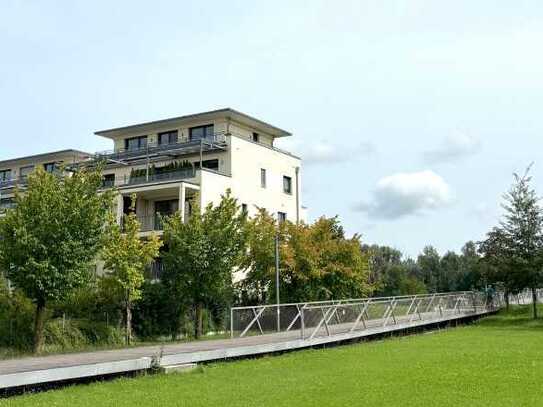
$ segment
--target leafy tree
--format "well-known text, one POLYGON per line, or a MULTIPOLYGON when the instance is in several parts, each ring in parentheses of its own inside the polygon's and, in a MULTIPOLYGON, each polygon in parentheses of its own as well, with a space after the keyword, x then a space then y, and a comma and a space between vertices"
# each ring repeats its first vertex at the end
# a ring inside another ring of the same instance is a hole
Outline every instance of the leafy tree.
POLYGON ((268 301, 275 298, 275 281, 274 242, 275 234, 280 233, 280 294, 282 302, 293 302, 364 296, 371 292, 371 286, 368 282, 369 275, 368 256, 361 248, 360 237, 356 235, 350 239, 346 238, 343 230, 337 218, 321 218, 311 225, 286 222, 277 227, 274 220, 264 210, 249 223, 249 249, 244 266, 248 269, 247 278, 241 283, 246 292, 268 301))
POLYGON ((457 284, 456 285, 456 290, 463 291, 467 291, 483 287, 480 259, 476 243, 472 241, 468 241, 461 249, 460 262, 460 267, 457 284))
POLYGON ((504 232, 501 228, 496 227, 488 232, 484 241, 478 243, 480 252, 482 256, 481 261, 482 269, 482 273, 486 280, 499 285, 503 287, 506 304, 506 308, 509 309, 509 294, 518 292, 523 289, 522 273, 515 266, 509 254, 509 244, 506 236, 504 232))
POLYGON ((441 277, 440 257, 436 249, 431 246, 426 246, 418 257, 417 262, 420 274, 419 277, 426 287, 428 291, 434 293, 439 291, 439 284, 441 277))
POLYGON ((445 292, 456 291, 460 281, 461 256, 452 251, 448 251, 440 260, 440 264, 439 265, 440 269, 438 274, 437 289, 440 292, 445 292))
POLYGON ((528 175, 530 168, 529 166, 525 173, 521 176, 514 174, 514 182, 511 188, 504 196, 505 201, 502 206, 505 211, 505 216, 500 225, 505 239, 506 251, 514 266, 522 274, 521 284, 525 287, 531 289, 533 298, 533 317, 537 319, 537 295, 536 290, 543 280, 542 266, 543 240, 543 211, 539 203, 540 199, 531 185, 532 178, 528 175))
POLYGON ((246 233, 245 229, 246 215, 240 211, 236 198, 234 199, 228 190, 217 207, 209 204, 201 214, 198 207, 187 222, 183 222, 179 213, 166 219, 164 225, 164 241, 168 249, 164 254, 165 269, 161 279, 169 293, 174 308, 180 317, 183 308, 188 305, 193 309, 193 319, 194 337, 199 338, 203 331, 203 316, 205 307, 225 307, 230 303, 233 296, 232 272, 239 267, 246 245, 246 233))
POLYGON ((99 193, 102 182, 101 172, 88 170, 75 172, 72 176, 60 176, 48 173, 38 166, 36 171, 28 177, 28 186, 24 193, 17 190, 15 198, 16 206, 0 219, 0 262, 10 281, 36 304, 33 348, 36 353, 40 351, 43 341, 43 332, 46 313, 46 306, 49 301, 62 299, 74 289, 85 285, 93 263, 100 249, 106 217, 112 206, 113 201, 111 192, 99 193))
POLYGON ((122 294, 125 311, 125 327, 126 343, 130 345, 132 334, 132 309, 133 303, 141 298, 141 287, 144 281, 144 270, 158 255, 162 243, 156 234, 151 234, 146 240, 139 237, 140 225, 134 210, 135 202, 135 197, 132 197, 132 210, 123 217, 122 228, 114 219, 110 219, 102 253, 102 260, 111 280, 122 294))

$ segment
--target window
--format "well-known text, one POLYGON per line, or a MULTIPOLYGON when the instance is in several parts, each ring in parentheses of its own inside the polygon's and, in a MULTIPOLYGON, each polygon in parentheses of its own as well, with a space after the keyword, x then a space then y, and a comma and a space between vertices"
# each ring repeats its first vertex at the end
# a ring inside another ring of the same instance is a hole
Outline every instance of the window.
POLYGON ((284 223, 287 219, 287 214, 284 212, 278 212, 277 215, 279 224, 284 223))
POLYGON ((178 198, 173 200, 157 201, 155 201, 155 212, 156 214, 160 214, 164 216, 170 216, 174 214, 178 211, 179 207, 179 202, 178 198))
POLYGON ((0 199, 0 210, 4 210, 14 208, 15 204, 15 200, 12 198, 4 198, 0 199))
POLYGON ((32 165, 29 166, 21 167, 19 173, 20 171, 20 176, 21 178, 25 178, 29 176, 33 171, 34 170, 34 166, 32 165))
POLYGON ((248 208, 247 204, 243 203, 242 203, 241 207, 241 211, 243 215, 247 215, 248 213, 248 208))
POLYGON ((283 176, 283 191, 288 194, 291 194, 292 192, 292 178, 287 176, 283 176))
POLYGON ((43 164, 43 166, 46 172, 51 173, 55 172, 55 171, 57 168, 57 163, 53 162, 51 163, 47 163, 43 164))
POLYGON ((177 130, 173 130, 171 131, 163 132, 158 134, 158 143, 159 145, 163 145, 174 144, 178 142, 178 132, 177 130))
POLYGON ((259 134, 255 132, 253 132, 252 135, 252 141, 258 143, 259 141, 259 134))
POLYGON ((9 170, 0 170, 0 182, 2 181, 6 181, 11 180, 11 169, 7 169, 9 170))
POLYGON ((136 137, 125 139, 125 150, 131 151, 135 151, 146 148, 147 146, 147 136, 139 136, 141 137, 136 137))
POLYGON ((108 187, 113 187, 115 184, 115 174, 105 174, 103 177, 102 185, 107 188, 108 187))
MULTIPOLYGON (((216 171, 220 170, 219 169, 219 160, 217 159, 213 159, 211 160, 206 160, 202 161, 202 167, 216 171)), ((195 168, 200 168, 200 162, 195 162, 195 168)))
POLYGON ((203 139, 210 138, 213 136, 214 132, 214 125, 210 124, 212 125, 207 125, 203 126, 193 127, 189 129, 189 137, 190 141, 203 139))
POLYGON ((261 186, 262 188, 266 188, 266 169, 261 169, 260 177, 261 179, 261 186))

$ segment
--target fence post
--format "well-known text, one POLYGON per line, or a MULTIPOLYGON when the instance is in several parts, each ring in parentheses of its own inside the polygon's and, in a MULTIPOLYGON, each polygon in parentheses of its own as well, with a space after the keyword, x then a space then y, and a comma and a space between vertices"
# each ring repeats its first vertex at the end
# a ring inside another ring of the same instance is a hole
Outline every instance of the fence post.
POLYGON ((301 322, 301 338, 302 340, 305 339, 305 318, 304 311, 305 305, 301 308, 300 312, 301 322))
POLYGON ((230 311, 230 335, 232 340, 234 338, 234 334, 233 327, 234 326, 233 321, 233 309, 231 306, 230 311))

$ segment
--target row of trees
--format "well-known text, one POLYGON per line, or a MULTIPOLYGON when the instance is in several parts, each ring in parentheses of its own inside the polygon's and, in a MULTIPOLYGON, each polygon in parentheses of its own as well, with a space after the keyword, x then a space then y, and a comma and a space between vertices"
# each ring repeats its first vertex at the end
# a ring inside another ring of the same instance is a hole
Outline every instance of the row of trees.
POLYGON ((450 251, 441 256, 433 246, 426 246, 416 259, 405 257, 399 250, 386 246, 371 245, 362 247, 369 254, 371 271, 370 280, 374 288, 373 295, 378 296, 388 296, 440 292, 476 290, 484 287, 486 282, 482 272, 482 267, 476 244, 470 240, 462 248, 460 254, 450 251))
POLYGON ((188 221, 183 221, 179 213, 165 219, 163 239, 154 235, 142 240, 139 235, 140 226, 134 211, 128 211, 120 225, 115 216, 115 191, 101 192, 102 179, 100 171, 79 171, 68 177, 58 177, 39 169, 28 178, 28 189, 16 195, 16 206, 0 219, 0 265, 4 275, 16 290, 17 295, 23 294, 35 305, 33 349, 38 353, 43 345, 43 334, 48 308, 80 319, 83 310, 88 310, 88 318, 95 320, 105 313, 108 324, 113 319, 124 325, 125 341, 130 344, 135 320, 136 331, 162 335, 168 332, 174 339, 180 334, 190 334, 197 338, 204 332, 204 325, 217 327, 224 323, 225 310, 235 302, 269 301, 274 296, 274 241, 279 234, 281 258, 281 301, 315 300, 370 295, 368 256, 362 249, 359 237, 347 238, 337 218, 321 219, 311 225, 277 224, 275 219, 264 210, 250 220, 228 192, 217 206, 210 204, 200 212, 198 207, 188 221), (164 269, 159 282, 145 282, 144 270, 159 255, 161 246, 164 269), (98 259, 103 261, 106 273, 97 277, 93 272, 98 259), (235 285, 232 275, 233 269, 246 278, 235 285))
POLYGON ((224 327, 226 311, 232 304, 266 303, 275 301, 275 241, 279 241, 280 299, 284 303, 361 297, 370 295, 383 296, 480 289, 493 285, 504 289, 507 295, 530 287, 534 296, 543 279, 543 214, 527 173, 522 176, 515 175, 515 183, 505 196, 503 221, 489 233, 483 242, 467 242, 459 254, 448 252, 442 256, 431 246, 426 247, 416 259, 405 258, 400 251, 389 247, 363 245, 359 235, 348 238, 337 218, 320 218, 312 224, 279 223, 264 210, 249 219, 228 192, 217 206, 211 204, 184 221, 179 213, 165 219, 163 239, 153 235, 146 239, 139 238, 140 225, 133 211, 126 214, 120 225, 114 215, 115 191, 101 192, 102 180, 100 171, 79 171, 68 177, 59 177, 38 169, 29 179, 27 191, 16 194, 16 206, 0 219, 0 269, 15 290, 0 289, 0 296, 12 295, 4 308, 16 311, 22 295, 32 301, 35 310, 33 348, 37 352, 42 348, 44 326, 48 315, 68 314, 79 319, 85 309, 93 322, 102 322, 100 315, 106 315, 106 323, 113 321, 124 325, 125 341, 131 343, 134 319, 136 333, 141 336, 186 335, 200 337, 208 326, 217 331, 224 327), (144 270, 160 254, 165 268, 158 283, 144 279, 144 270), (99 277, 93 274, 97 259, 101 259, 107 272, 99 277), (233 270, 239 276, 236 283, 233 278, 233 270), (48 306, 57 311, 47 314, 48 306))

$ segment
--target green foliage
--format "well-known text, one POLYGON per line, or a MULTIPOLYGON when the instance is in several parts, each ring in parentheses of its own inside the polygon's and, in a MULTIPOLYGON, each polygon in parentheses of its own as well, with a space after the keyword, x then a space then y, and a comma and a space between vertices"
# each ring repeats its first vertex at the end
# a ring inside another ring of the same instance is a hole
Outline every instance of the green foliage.
POLYGON ((192 308, 195 337, 199 337, 203 330, 203 309, 212 305, 226 307, 231 301, 233 295, 232 278, 232 271, 240 265, 241 257, 245 250, 246 236, 245 230, 246 216, 242 214, 235 199, 231 197, 229 190, 217 206, 209 204, 201 214, 197 207, 187 222, 183 222, 179 213, 166 219, 164 225, 164 242, 168 249, 164 254, 165 271, 162 275, 162 280, 172 300, 172 307, 177 325, 176 331, 180 330, 182 312, 188 307, 192 308))
POLYGON ((263 209, 256 217, 249 222, 249 248, 243 266, 248 270, 247 277, 240 285, 243 295, 254 302, 263 301, 275 301, 275 271, 274 240, 277 232, 280 239, 280 294, 282 302, 291 302, 361 297, 370 294, 368 256, 362 251, 359 235, 349 239, 345 237, 344 232, 337 218, 321 218, 311 225, 302 224, 298 225, 286 222, 277 227, 275 220, 263 209))
MULTIPOLYGON (((149 166, 149 175, 152 176, 158 174, 174 172, 193 169, 194 167, 192 163, 186 160, 181 161, 174 161, 166 165, 158 167, 153 164, 149 166)), ((146 177, 147 175, 147 168, 140 168, 138 169, 132 169, 130 175, 130 179, 146 177)))
POLYGON ((424 406, 462 407, 485 406, 501 407, 520 406, 537 406, 541 404, 541 378, 543 374, 541 359, 541 338, 543 322, 529 320, 529 309, 516 307, 513 314, 502 314, 483 320, 478 324, 421 335, 415 335, 327 349, 318 349, 294 352, 275 357, 258 358, 210 365, 200 371, 183 375, 155 375, 68 387, 60 390, 27 395, 8 400, 8 405, 15 407, 31 407, 72 405, 93 407, 103 405, 119 407, 185 405, 194 407, 203 406, 346 406, 350 405, 419 407, 424 406))
POLYGON ((8 292, 7 287, 4 286, 0 288, 0 347, 10 348, 23 351, 31 349, 32 345, 32 323, 35 311, 35 307, 32 303, 21 291, 17 290, 12 293, 8 292))
MULTIPOLYGON (((487 235, 485 241, 481 242, 479 247, 485 262, 485 275, 491 281, 504 287, 507 293, 520 291, 526 288, 531 289, 533 293, 543 282, 543 210, 539 203, 540 199, 531 185, 531 178, 528 174, 531 167, 528 168, 522 177, 514 173, 514 183, 504 197, 503 206, 505 214, 499 226, 492 229, 487 235)), ((533 316, 537 319, 537 310, 536 303, 534 299, 533 310, 533 316)))
POLYGON ((101 171, 77 171, 71 176, 62 176, 45 172, 40 166, 28 178, 28 186, 24 193, 16 191, 16 207, 7 211, 6 216, 0 219, 0 268, 5 269, 8 279, 36 303, 35 335, 34 344, 36 353, 41 346, 46 302, 62 300, 72 290, 85 285, 102 241, 104 220, 114 204, 111 192, 98 193, 102 183, 101 171))
MULTIPOLYGON (((109 222, 101 256, 104 262, 104 268, 108 271, 109 277, 119 296, 123 298, 125 309, 126 342, 131 343, 131 308, 133 303, 141 298, 141 287, 144 281, 144 275, 145 267, 151 263, 158 256, 162 243, 156 234, 151 234, 146 240, 139 237, 140 225, 135 214, 132 210, 129 214, 124 215, 123 228, 112 217, 109 222)), ((133 206, 136 200, 133 196, 133 206)))

